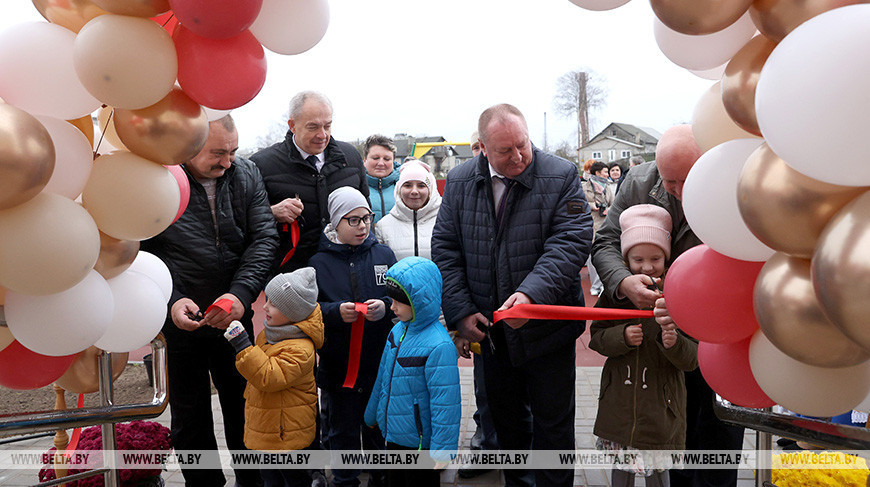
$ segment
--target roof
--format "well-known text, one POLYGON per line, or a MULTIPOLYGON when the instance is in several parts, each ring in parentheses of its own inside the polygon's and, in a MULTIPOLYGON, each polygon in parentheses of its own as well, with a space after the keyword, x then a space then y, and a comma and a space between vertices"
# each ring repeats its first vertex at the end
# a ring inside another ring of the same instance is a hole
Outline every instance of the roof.
POLYGON ((659 132, 650 128, 639 127, 625 123, 616 123, 614 122, 609 124, 600 132, 590 139, 586 146, 605 138, 609 138, 619 140, 632 145, 636 144, 635 137, 639 134, 645 143, 657 143, 661 136, 659 132), (611 134, 614 128, 618 131, 616 136, 611 134), (624 137, 625 134, 630 135, 630 140, 624 137))

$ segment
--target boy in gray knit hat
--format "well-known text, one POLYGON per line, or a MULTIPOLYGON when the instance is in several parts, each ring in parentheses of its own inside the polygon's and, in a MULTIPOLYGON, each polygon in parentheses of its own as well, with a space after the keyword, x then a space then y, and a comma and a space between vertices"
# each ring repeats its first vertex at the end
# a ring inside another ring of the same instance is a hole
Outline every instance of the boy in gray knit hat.
MULTIPOLYGON (((320 307, 317 301, 318 291, 315 268, 307 267, 292 272, 277 275, 266 285, 265 328, 257 337, 255 346, 251 346, 246 333, 238 322, 233 322, 224 335, 237 350, 236 367, 248 382, 246 391, 244 443, 250 450, 301 450, 315 442, 315 424, 317 396, 314 374, 315 350, 322 347, 324 340, 324 329, 320 307)), ((261 469, 261 475, 267 485, 308 486, 311 482, 306 470, 290 469, 261 469)))

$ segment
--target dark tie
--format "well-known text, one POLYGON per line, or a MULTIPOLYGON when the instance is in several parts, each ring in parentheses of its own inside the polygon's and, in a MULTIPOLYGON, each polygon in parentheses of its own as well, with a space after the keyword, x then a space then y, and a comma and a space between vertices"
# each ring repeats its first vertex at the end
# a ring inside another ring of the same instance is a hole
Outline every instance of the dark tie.
POLYGON ((501 224, 502 218, 510 190, 514 181, 505 177, 497 176, 495 177, 501 181, 505 188, 501 196, 497 210, 497 214, 496 225, 497 227, 501 224))
POLYGON ((313 168, 317 169, 317 165, 319 161, 318 157, 315 155, 309 155, 306 159, 306 160, 313 168))

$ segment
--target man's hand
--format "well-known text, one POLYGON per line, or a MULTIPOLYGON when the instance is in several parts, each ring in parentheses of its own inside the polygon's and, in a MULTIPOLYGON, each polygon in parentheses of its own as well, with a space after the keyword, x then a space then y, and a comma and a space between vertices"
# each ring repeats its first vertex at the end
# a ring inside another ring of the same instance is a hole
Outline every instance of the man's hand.
POLYGON ((624 330, 624 335, 625 343, 629 346, 635 347, 641 345, 643 338, 643 332, 641 324, 626 326, 624 330))
MULTIPOLYGON (((508 309, 519 304, 532 304, 531 300, 525 293, 519 292, 515 292, 506 300, 498 310, 501 311, 508 309)), ((528 319, 513 318, 503 320, 507 325, 514 329, 518 329, 527 323, 528 319)))
POLYGON ((215 302, 225 299, 229 299, 232 303, 230 313, 228 313, 217 307, 212 308, 211 311, 207 312, 199 326, 211 326, 218 329, 225 330, 233 320, 240 320, 244 314, 244 307, 238 298, 234 294, 227 293, 218 297, 215 302))
POLYGON ((173 322, 180 330, 193 331, 201 326, 201 322, 195 321, 190 318, 199 311, 199 307, 189 298, 181 298, 172 305, 170 313, 173 322))
POLYGON ((270 207, 276 220, 281 223, 292 223, 302 213, 304 206, 301 200, 297 198, 288 198, 270 207))
POLYGON ((655 279, 643 274, 634 274, 622 280, 619 285, 619 293, 627 298, 639 309, 648 309, 653 308, 657 299, 662 297, 661 291, 652 291, 647 287, 655 283, 655 279))
POLYGON ((341 317, 344 322, 348 323, 352 323, 356 320, 358 313, 355 308, 355 302, 345 302, 341 303, 339 308, 341 317))
POLYGON ((386 308, 384 301, 377 299, 370 299, 364 303, 369 306, 365 317, 370 321, 375 321, 379 320, 383 318, 385 314, 386 308))
POLYGON ((457 325, 457 335, 471 342, 479 342, 487 336, 477 328, 477 323, 480 323, 484 326, 490 326, 489 320, 480 313, 474 313, 461 320, 457 325))
POLYGON ((470 341, 460 336, 458 332, 453 335, 452 339, 457 351, 458 355, 464 358, 471 358, 470 341))

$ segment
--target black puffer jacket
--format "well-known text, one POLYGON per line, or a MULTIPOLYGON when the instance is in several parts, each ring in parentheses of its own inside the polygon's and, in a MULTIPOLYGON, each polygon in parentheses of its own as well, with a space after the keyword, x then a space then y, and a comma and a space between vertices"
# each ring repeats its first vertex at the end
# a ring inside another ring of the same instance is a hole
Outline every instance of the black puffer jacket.
MULTIPOLYGON (((273 216, 269 207, 265 189, 257 167, 250 161, 237 157, 231 167, 217 181, 216 191, 217 235, 205 189, 185 168, 191 190, 188 207, 179 220, 158 235, 141 243, 141 249, 153 253, 164 261, 172 274, 173 292, 169 304, 170 308, 180 298, 187 297, 193 300, 203 312, 221 295, 228 292, 236 295, 247 310, 263 289, 278 242, 273 216)), ((173 332, 177 330, 168 315, 164 329, 171 327, 173 332)))
MULTIPOLYGON (((325 163, 320 172, 304 160, 292 140, 293 134, 288 130, 285 140, 260 151, 251 157, 262 173, 271 206, 286 199, 298 196, 305 206, 299 220, 301 234, 298 247, 292 258, 285 265, 279 266, 286 254, 293 248, 289 231, 280 231, 280 244, 273 267, 275 272, 289 272, 305 266, 318 249, 321 234, 329 220, 327 203, 329 193, 339 187, 348 186, 356 188, 368 199, 369 191, 362 159, 356 149, 351 145, 331 138, 325 152, 325 163)), ((283 230, 283 224, 278 224, 279 229, 283 230)))
MULTIPOLYGON (((495 214, 488 160, 482 154, 450 171, 432 239, 432 257, 440 269, 444 280, 442 308, 448 324, 452 327, 463 318, 478 311, 492 320, 492 313, 514 292, 523 292, 537 304, 583 306, 579 270, 589 254, 592 236, 592 221, 589 207, 582 191, 576 165, 534 148, 532 163, 515 180, 515 187, 510 191, 499 231, 495 227, 495 214)), ((516 366, 576 339, 585 328, 585 321, 533 320, 516 330, 503 326, 511 363, 516 366)))

